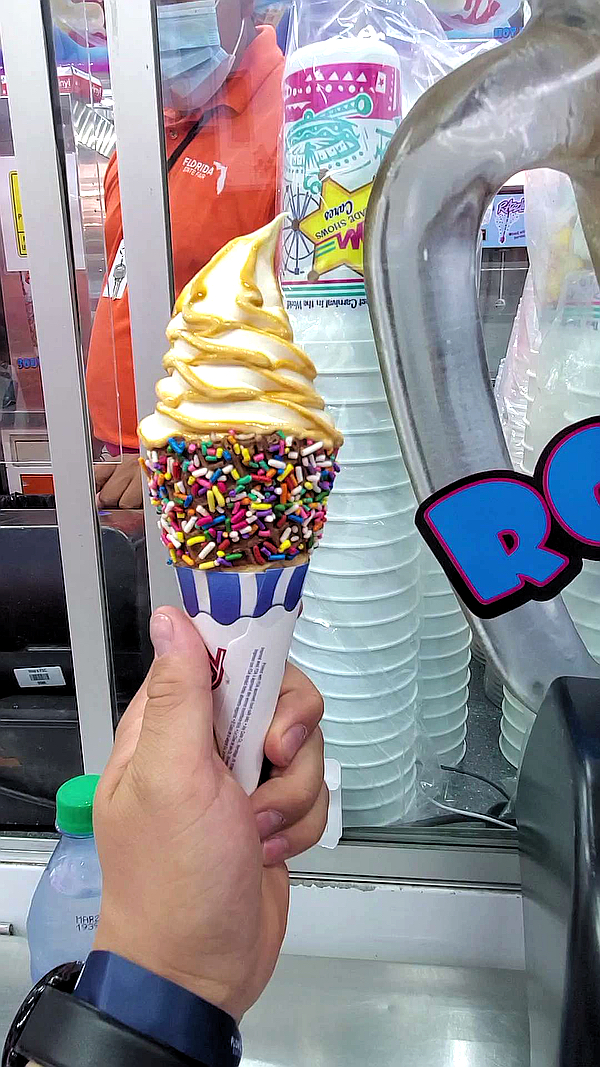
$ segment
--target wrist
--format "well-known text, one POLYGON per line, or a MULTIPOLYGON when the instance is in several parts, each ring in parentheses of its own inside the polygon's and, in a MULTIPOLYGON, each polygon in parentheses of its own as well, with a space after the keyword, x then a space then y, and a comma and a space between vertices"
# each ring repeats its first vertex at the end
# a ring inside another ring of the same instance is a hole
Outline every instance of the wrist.
POLYGON ((147 940, 136 936, 124 923, 112 924, 101 915, 93 946, 93 952, 106 952, 121 957, 200 998, 229 1015, 238 1026, 244 1012, 232 988, 212 975, 201 973, 185 973, 175 966, 161 950, 160 939, 155 936, 147 940))
POLYGON ((238 1067, 241 1056, 241 1040, 237 1026, 230 1015, 207 1000, 170 979, 113 952, 94 949, 85 964, 73 995, 121 1025, 167 1047, 205 1067, 238 1067))

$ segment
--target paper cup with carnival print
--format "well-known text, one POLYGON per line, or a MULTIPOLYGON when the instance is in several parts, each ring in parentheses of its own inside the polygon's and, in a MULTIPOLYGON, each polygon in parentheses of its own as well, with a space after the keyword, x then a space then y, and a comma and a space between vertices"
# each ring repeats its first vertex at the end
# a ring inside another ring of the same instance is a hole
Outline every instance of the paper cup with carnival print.
POLYGON ((274 714, 295 624, 300 610, 301 597, 308 563, 284 568, 271 568, 260 571, 202 571, 187 567, 176 567, 184 608, 207 647, 211 669, 215 736, 223 760, 245 791, 250 794, 258 784, 263 762, 264 741, 274 714))

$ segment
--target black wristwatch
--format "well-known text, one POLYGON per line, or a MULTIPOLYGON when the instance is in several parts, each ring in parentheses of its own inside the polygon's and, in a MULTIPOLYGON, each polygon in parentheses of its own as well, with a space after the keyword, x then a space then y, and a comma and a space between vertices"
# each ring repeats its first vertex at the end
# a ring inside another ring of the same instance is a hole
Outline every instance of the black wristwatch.
POLYGON ((96 952, 91 954, 86 965, 68 964, 51 971, 31 992, 22 1005, 8 1034, 2 1059, 2 1067, 24 1067, 30 1060, 44 1067, 135 1067, 216 1067, 238 1067, 242 1052, 241 1039, 235 1022, 227 1013, 167 980, 111 953, 96 952))

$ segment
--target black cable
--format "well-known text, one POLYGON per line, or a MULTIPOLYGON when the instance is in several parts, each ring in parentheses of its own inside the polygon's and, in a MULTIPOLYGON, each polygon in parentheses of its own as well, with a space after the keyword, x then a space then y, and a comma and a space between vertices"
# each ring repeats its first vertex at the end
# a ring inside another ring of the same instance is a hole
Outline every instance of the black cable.
POLYGON ((447 766, 448 765, 440 765, 442 770, 467 776, 478 780, 494 789, 498 792, 508 801, 512 799, 509 793, 502 786, 479 774, 459 768, 447 766))

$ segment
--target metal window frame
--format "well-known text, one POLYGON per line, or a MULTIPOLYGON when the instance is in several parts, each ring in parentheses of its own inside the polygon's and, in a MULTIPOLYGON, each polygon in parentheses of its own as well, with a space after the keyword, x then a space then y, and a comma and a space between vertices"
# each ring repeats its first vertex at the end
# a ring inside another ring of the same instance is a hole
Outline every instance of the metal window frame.
MULTIPOLYGON (((378 844, 368 840, 359 842, 344 840, 333 850, 316 847, 287 864, 293 881, 326 884, 370 883, 445 886, 460 888, 479 888, 518 891, 521 885, 519 853, 514 845, 502 846, 499 842, 486 846, 469 846, 468 842, 461 843, 433 844, 390 840, 378 844)), ((56 844, 56 836, 18 837, 0 835, 0 878, 2 873, 2 863, 11 864, 33 863, 45 866, 56 844)))
POLYGON ((64 586, 67 605, 84 767, 87 772, 101 772, 113 743, 113 709, 115 698, 100 539, 91 456, 91 436, 85 390, 84 368, 75 283, 74 260, 68 202, 65 159, 49 3, 44 0, 19 0, 17 15, 13 0, 0 0, 0 32, 9 94, 9 105, 27 237, 28 259, 39 344, 41 370, 54 483, 64 586))
MULTIPOLYGON (((126 258, 131 330, 138 418, 153 410, 156 402, 155 387, 165 349, 165 327, 170 318, 174 301, 170 217, 155 3, 151 0, 106 0, 105 7, 115 125, 118 145, 119 179, 126 258)), ((156 516, 145 492, 146 547, 152 609, 165 604, 181 606, 173 569, 165 565, 164 547, 155 532, 156 516)))

